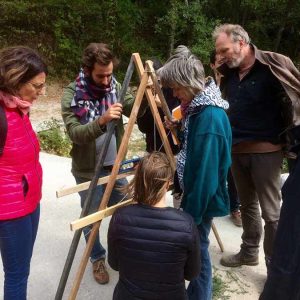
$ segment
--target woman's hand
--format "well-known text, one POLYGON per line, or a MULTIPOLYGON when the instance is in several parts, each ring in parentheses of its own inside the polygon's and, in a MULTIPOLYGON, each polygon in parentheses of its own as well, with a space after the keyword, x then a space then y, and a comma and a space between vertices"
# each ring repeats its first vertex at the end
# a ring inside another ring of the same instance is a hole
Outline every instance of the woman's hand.
POLYGON ((178 128, 180 124, 180 121, 173 119, 171 121, 167 119, 166 115, 164 118, 165 119, 164 124, 164 125, 167 129, 172 130, 178 128))

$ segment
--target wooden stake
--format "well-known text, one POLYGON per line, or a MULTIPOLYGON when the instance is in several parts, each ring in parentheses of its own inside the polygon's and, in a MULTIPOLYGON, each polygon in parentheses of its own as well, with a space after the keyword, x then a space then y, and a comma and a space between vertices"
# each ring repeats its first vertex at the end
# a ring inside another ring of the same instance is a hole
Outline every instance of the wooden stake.
POLYGON ((221 252, 224 252, 224 247, 221 239, 219 235, 216 227, 213 221, 212 223, 212 229, 217 241, 220 248, 221 252))

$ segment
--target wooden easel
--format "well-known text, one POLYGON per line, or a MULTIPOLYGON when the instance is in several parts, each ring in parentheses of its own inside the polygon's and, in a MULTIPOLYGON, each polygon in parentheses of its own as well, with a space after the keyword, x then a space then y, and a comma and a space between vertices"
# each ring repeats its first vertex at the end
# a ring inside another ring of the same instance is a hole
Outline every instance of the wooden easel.
MULTIPOLYGON (((105 191, 102 198, 101 203, 97 212, 81 218, 71 223, 71 230, 78 230, 88 225, 93 224, 81 261, 72 286, 68 300, 76 299, 77 294, 89 257, 101 223, 102 219, 113 214, 114 211, 119 207, 133 203, 131 199, 122 202, 108 208, 107 207, 108 202, 115 183, 116 179, 125 176, 118 174, 124 156, 127 151, 128 144, 130 136, 137 118, 138 113, 144 94, 145 94, 159 133, 165 149, 166 154, 170 161, 172 169, 175 170, 175 160, 161 119, 158 110, 156 103, 149 84, 154 84, 158 96, 161 103, 164 113, 168 119, 171 119, 171 115, 161 90, 151 63, 150 61, 146 61, 146 68, 145 71, 142 62, 138 53, 133 53, 132 58, 140 78, 140 83, 131 113, 113 168, 110 175, 105 178, 101 178, 98 180, 98 184, 107 183, 105 191)), ((59 193, 57 195, 61 196, 87 189, 88 183, 84 184, 59 193)), ((221 249, 220 240, 215 227, 212 227, 221 249)), ((58 296, 54 299, 61 299, 62 295, 58 296)))
MULTIPOLYGON (((140 83, 131 113, 113 168, 109 177, 104 181, 102 178, 102 183, 107 182, 106 188, 102 198, 98 213, 102 214, 100 215, 85 217, 90 219, 89 224, 93 223, 93 225, 76 275, 72 287, 70 294, 68 299, 75 299, 88 261, 88 259, 102 220, 106 216, 111 215, 117 207, 130 204, 131 200, 128 200, 114 206, 106 209, 111 193, 118 175, 121 164, 127 150, 130 135, 133 129, 144 94, 145 94, 154 118, 158 131, 163 142, 166 154, 170 161, 172 169, 175 170, 175 161, 168 141, 167 136, 154 99, 149 83, 151 84, 155 81, 158 87, 158 83, 150 60, 146 62, 146 69, 145 71, 142 62, 138 53, 134 53, 132 56, 131 63, 133 61, 140 77, 140 83)), ((81 218, 76 225, 70 227, 74 229, 79 229, 86 226, 86 218, 81 218)), ((159 95, 159 99, 162 104, 164 112, 167 106, 164 98, 159 95)), ((86 186, 66 192, 65 195, 80 190, 86 189, 86 186)), ((62 294, 58 289, 55 299, 62 299, 62 294)), ((170 116, 170 111, 167 115, 170 116)))

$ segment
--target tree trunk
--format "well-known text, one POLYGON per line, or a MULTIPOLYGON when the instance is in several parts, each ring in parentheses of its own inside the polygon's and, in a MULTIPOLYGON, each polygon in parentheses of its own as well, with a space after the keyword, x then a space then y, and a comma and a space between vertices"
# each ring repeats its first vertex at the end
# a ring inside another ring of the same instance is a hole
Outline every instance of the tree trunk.
POLYGON ((276 36, 274 47, 274 51, 277 52, 282 38, 282 35, 290 16, 290 12, 294 10, 293 9, 295 2, 294 0, 289 0, 288 2, 287 0, 286 6, 284 11, 282 25, 278 31, 277 38, 276 36))

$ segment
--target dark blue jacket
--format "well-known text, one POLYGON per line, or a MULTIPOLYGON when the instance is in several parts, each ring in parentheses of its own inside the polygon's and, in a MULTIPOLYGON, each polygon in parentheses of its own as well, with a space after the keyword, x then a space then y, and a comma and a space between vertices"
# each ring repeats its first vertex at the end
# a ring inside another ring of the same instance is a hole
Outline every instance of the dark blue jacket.
POLYGON ((118 300, 123 300, 146 299, 153 300, 157 299, 166 300, 180 300, 187 299, 184 279, 190 280, 198 275, 200 271, 200 258, 199 241, 197 229, 192 219, 188 214, 170 207, 160 208, 137 204, 121 208, 114 213, 109 226, 108 237, 108 261, 111 267, 119 272, 119 281, 115 289, 113 299, 118 300))

